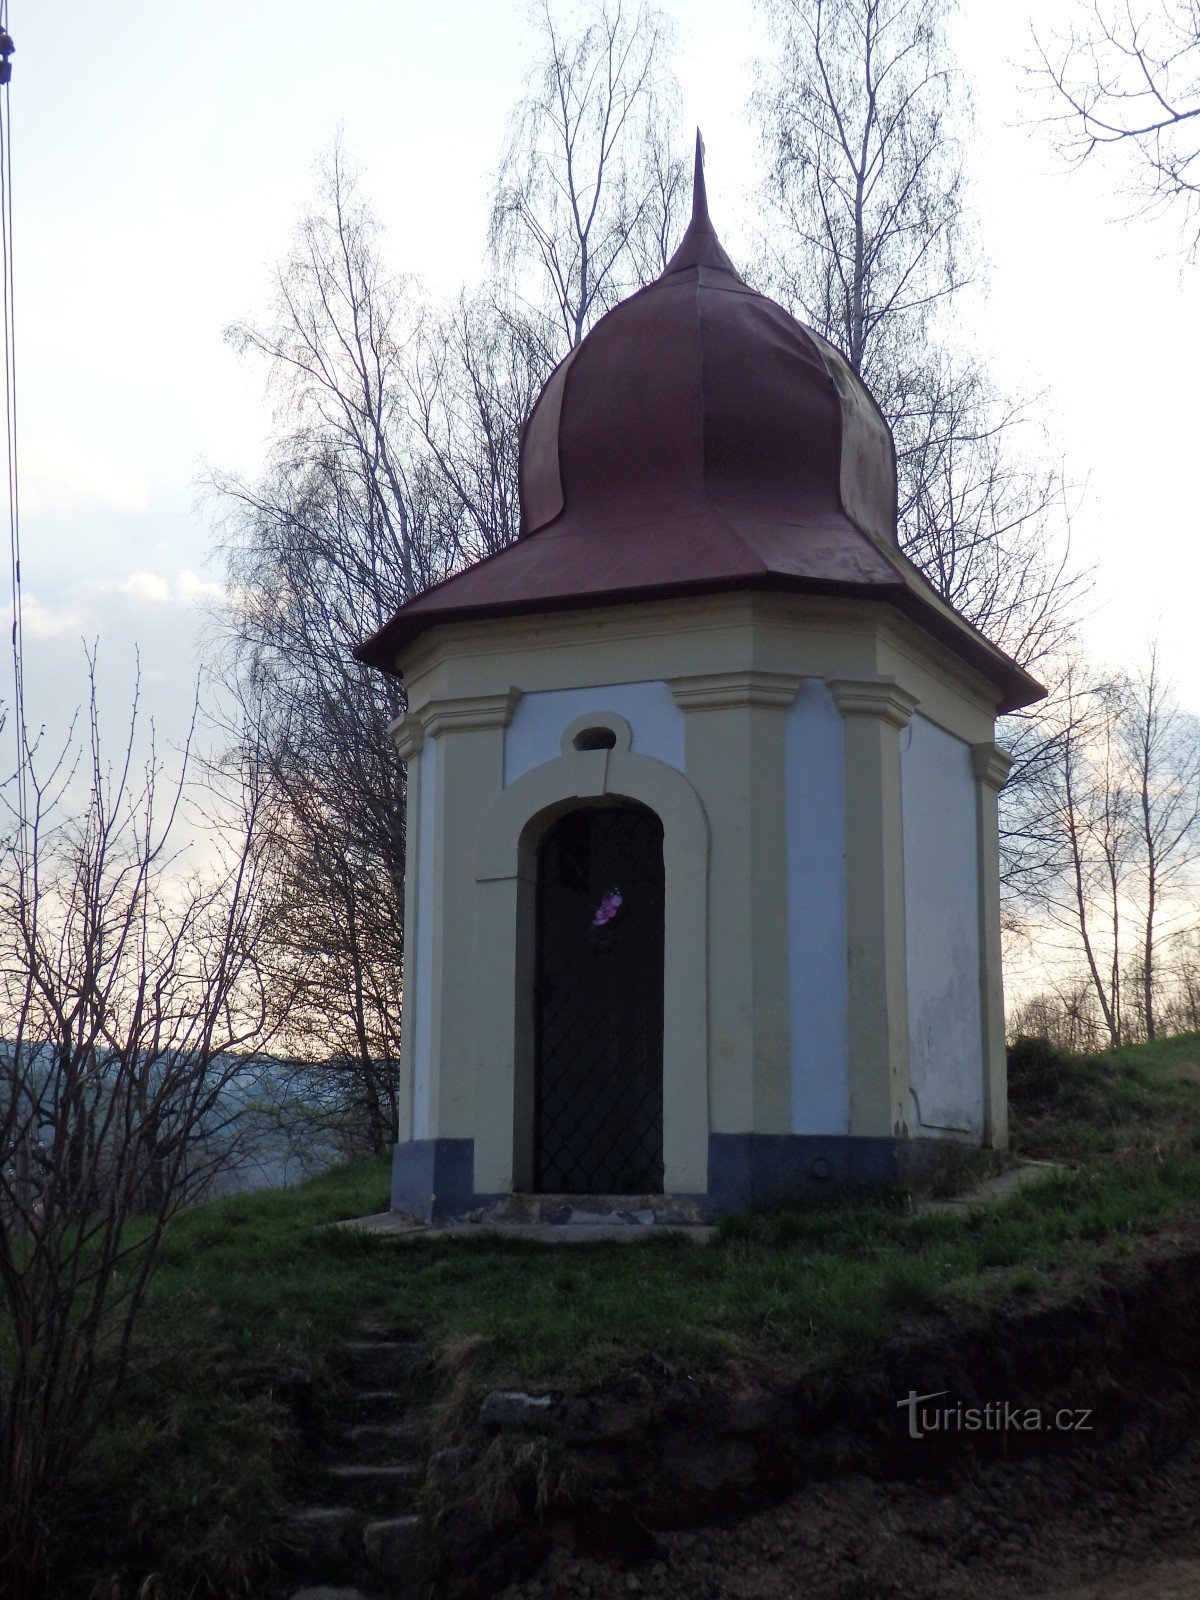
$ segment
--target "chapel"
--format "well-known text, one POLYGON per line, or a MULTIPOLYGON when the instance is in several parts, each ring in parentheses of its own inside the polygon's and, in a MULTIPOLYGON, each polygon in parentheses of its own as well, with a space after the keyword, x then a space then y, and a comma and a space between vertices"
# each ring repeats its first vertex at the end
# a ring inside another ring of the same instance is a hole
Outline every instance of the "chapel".
POLYGON ((743 281, 711 226, 698 146, 692 220, 661 276, 603 316, 549 377, 524 427, 520 456, 521 535, 508 547, 409 600, 356 654, 404 681, 408 710, 392 730, 407 771, 401 1123, 394 1159, 393 1208, 430 1221, 483 1213, 512 1196, 610 1196, 658 1216, 671 1198, 711 1216, 847 1186, 895 1182, 957 1145, 1003 1147, 1007 1141, 997 802, 1010 762, 995 741, 996 718, 1041 698, 1042 687, 944 602, 898 547, 895 451, 888 426, 862 381, 837 349, 743 281))

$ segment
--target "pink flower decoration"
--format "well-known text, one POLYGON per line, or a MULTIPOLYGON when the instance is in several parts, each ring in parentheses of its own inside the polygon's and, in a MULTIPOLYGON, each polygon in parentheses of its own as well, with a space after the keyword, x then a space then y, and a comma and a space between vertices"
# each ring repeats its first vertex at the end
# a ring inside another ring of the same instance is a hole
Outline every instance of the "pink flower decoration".
POLYGON ((593 919, 592 926, 597 928, 604 926, 613 920, 624 902, 619 889, 614 888, 610 893, 603 896, 599 907, 595 913, 593 919))

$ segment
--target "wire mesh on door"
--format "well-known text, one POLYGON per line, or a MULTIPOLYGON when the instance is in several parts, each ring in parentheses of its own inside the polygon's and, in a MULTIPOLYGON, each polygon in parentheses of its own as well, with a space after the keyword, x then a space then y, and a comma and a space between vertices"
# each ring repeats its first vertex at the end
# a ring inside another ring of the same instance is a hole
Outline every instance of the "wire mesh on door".
POLYGON ((663 1188, 662 1095, 664 912, 663 826, 656 815, 641 806, 570 811, 550 827, 540 846, 538 875, 536 1183, 541 1193, 653 1193, 663 1188))

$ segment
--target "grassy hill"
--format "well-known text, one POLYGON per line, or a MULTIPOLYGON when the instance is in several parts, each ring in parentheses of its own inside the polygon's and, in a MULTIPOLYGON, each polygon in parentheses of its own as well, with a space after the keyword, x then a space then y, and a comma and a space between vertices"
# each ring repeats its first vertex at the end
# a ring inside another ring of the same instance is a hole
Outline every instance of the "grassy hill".
MULTIPOLYGON (((1200 1220, 1200 1034, 1082 1059, 1024 1040, 1012 1051, 1013 1153, 1064 1165, 1001 1203, 948 1209, 926 1208, 905 1192, 728 1221, 707 1247, 671 1237, 552 1250, 520 1240, 391 1240, 325 1225, 386 1208, 389 1177, 385 1161, 335 1170, 296 1189, 221 1199, 174 1222, 140 1332, 141 1369, 61 1519, 61 1556, 85 1595, 106 1574, 163 1572, 161 1594, 182 1593, 202 1572, 215 1593, 236 1592, 271 1543, 304 1436, 321 1438, 341 1369, 340 1345, 367 1316, 428 1343, 449 1416, 484 1388, 513 1384, 566 1388, 613 1378, 649 1360, 777 1371, 854 1363, 906 1317, 935 1317, 1075 1291, 1104 1264, 1137 1254, 1150 1239, 1200 1220)), ((963 1165, 962 1183, 987 1168, 983 1157, 963 1165)))

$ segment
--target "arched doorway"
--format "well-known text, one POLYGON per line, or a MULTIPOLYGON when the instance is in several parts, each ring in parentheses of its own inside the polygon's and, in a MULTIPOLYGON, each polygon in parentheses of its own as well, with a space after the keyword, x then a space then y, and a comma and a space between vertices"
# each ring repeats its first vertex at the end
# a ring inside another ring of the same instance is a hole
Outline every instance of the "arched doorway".
POLYGON ((539 844, 536 905, 534 1186, 542 1193, 653 1193, 663 1189, 663 1029, 665 885, 662 822, 647 806, 626 802, 571 810, 552 823, 539 844))

